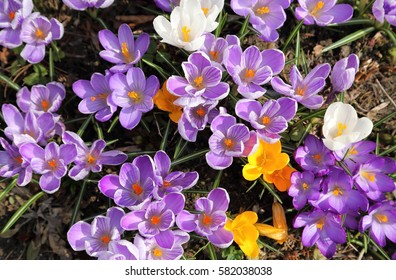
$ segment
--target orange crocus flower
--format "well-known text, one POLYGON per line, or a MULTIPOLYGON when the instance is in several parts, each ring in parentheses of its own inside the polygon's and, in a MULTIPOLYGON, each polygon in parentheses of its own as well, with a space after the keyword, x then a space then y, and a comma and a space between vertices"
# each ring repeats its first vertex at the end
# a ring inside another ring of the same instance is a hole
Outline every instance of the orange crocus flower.
POLYGON ((167 90, 167 86, 166 85, 167 81, 166 80, 163 84, 162 88, 158 90, 157 94, 154 96, 153 101, 156 106, 161 110, 168 112, 169 112, 169 116, 172 121, 176 123, 178 123, 179 120, 182 114, 182 107, 173 104, 174 101, 178 99, 178 97, 174 95, 173 95, 167 90))

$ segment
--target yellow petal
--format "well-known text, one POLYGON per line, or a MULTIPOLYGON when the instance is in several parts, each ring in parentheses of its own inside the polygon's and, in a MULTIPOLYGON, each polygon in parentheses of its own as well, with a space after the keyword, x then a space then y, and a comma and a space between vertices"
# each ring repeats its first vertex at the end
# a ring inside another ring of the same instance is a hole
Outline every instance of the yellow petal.
POLYGON ((254 225, 247 225, 242 227, 236 228, 234 228, 232 232, 233 232, 234 236, 234 241, 239 245, 243 244, 246 242, 256 242, 259 236, 259 232, 258 231, 254 225))
POLYGON ((240 245, 239 245, 241 250, 242 250, 247 257, 251 259, 257 259, 259 254, 259 248, 257 242, 247 242, 240 245))
POLYGON ((283 243, 285 239, 285 234, 287 238, 287 232, 283 229, 276 228, 272 226, 266 224, 256 223, 255 225, 261 236, 265 236, 275 240, 283 243))
POLYGON ((262 172, 260 167, 249 164, 247 164, 243 167, 242 174, 243 176, 246 180, 251 181, 255 180, 261 176, 262 172))
POLYGON ((233 220, 229 219, 227 219, 226 224, 225 222, 224 229, 225 229, 229 231, 232 231, 232 226, 233 220))

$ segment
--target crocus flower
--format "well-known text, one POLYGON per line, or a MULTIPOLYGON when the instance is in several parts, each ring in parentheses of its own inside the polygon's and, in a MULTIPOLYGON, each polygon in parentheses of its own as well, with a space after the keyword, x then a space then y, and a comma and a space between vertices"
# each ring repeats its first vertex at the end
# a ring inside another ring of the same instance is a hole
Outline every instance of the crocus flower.
POLYGON ((180 0, 154 0, 154 2, 157 6, 159 8, 167 12, 171 12, 172 10, 175 6, 179 6, 180 2, 180 0))
POLYGON ((113 98, 114 103, 122 108, 121 110, 119 119, 122 126, 127 129, 132 129, 137 126, 141 119, 143 113, 147 112, 153 109, 153 98, 159 88, 159 81, 156 76, 152 75, 146 79, 143 71, 139 68, 134 67, 129 69, 126 75, 119 73, 114 74, 110 79, 110 87, 113 91, 113 98))
POLYGON ((86 251, 89 256, 98 256, 102 253, 110 250, 110 242, 121 240, 121 236, 124 231, 120 225, 120 221, 125 212, 120 207, 112 207, 107 210, 106 216, 96 216, 90 225, 89 223, 82 221, 78 222, 71 227, 67 233, 67 238, 70 245, 75 251, 86 251))
MULTIPOLYGON (((218 22, 216 22, 216 20, 218 16, 223 9, 225 0, 199 0, 200 6, 201 4, 201 9, 203 12, 207 20, 207 24, 205 30, 207 32, 211 32, 217 28, 218 24, 218 22)), ((180 3, 180 6, 186 5, 186 1, 180 3)))
POLYGON ((259 101, 244 99, 239 100, 236 105, 235 109, 237 116, 249 122, 256 130, 259 137, 264 140, 270 143, 277 142, 281 137, 279 134, 287 129, 289 121, 295 116, 297 109, 297 102, 293 99, 285 97, 277 100, 269 100, 262 105, 259 101))
POLYGON ((298 215, 293 224, 295 228, 304 227, 302 235, 302 244, 308 247, 312 246, 316 243, 321 253, 327 258, 331 258, 336 252, 336 244, 341 244, 346 242, 346 234, 341 225, 341 216, 330 212, 324 212, 317 209, 311 212, 305 212, 298 215))
POLYGON ((80 137, 75 132, 65 131, 62 136, 62 141, 66 144, 75 144, 77 151, 77 155, 74 161, 75 166, 69 170, 69 177, 76 181, 81 180, 88 176, 90 171, 96 173, 102 171, 102 165, 119 165, 123 163, 127 160, 128 156, 124 153, 116 150, 104 152, 103 151, 106 145, 105 141, 100 139, 93 142, 91 147, 89 148, 80 137))
POLYGON ((372 121, 366 117, 358 118, 356 111, 351 105, 340 102, 334 102, 327 109, 324 118, 323 133, 324 137, 323 142, 326 147, 333 151, 339 150, 344 148, 351 143, 354 143, 362 140, 371 133, 373 126, 372 121))
POLYGON ((376 0, 373 5, 372 8, 372 12, 377 21, 381 23, 383 23, 385 19, 390 24, 394 26, 396 26, 396 3, 392 0, 376 0))
POLYGON ((274 90, 282 94, 290 97, 294 99, 306 107, 310 109, 317 109, 321 107, 323 103, 323 97, 317 94, 322 91, 326 83, 325 81, 328 76, 330 72, 330 65, 326 63, 317 65, 305 78, 302 77, 299 71, 295 65, 292 68, 290 75, 291 86, 283 82, 279 77, 275 77, 271 80, 271 84, 274 90))
POLYGON ((173 248, 175 237, 173 232, 170 228, 174 226, 176 216, 183 210, 185 203, 184 195, 180 193, 172 193, 167 195, 160 201, 151 202, 145 210, 137 210, 127 213, 121 220, 121 226, 126 230, 139 230, 140 235, 147 238, 154 237, 158 245, 164 248, 169 249, 173 248))
POLYGON ((251 46, 242 52, 242 47, 235 45, 229 48, 224 59, 224 63, 228 73, 231 75, 234 81, 238 86, 238 92, 246 98, 253 99, 261 97, 266 91, 262 86, 270 81, 273 75, 279 74, 283 69, 285 62, 285 56, 281 51, 274 49, 265 50, 261 52, 256 46, 251 46))
POLYGON ((275 201, 272 205, 272 209, 273 227, 265 224, 257 223, 255 225, 261 236, 265 236, 276 240, 279 244, 283 244, 287 240, 288 234, 288 228, 284 210, 282 206, 279 202, 275 201))
POLYGON ((183 62, 182 67, 186 78, 178 76, 172 76, 168 79, 167 88, 171 93, 179 97, 174 103, 177 105, 184 107, 194 107, 203 103, 207 100, 220 100, 226 97, 229 92, 229 83, 221 82, 222 74, 220 69, 214 66, 212 66, 210 58, 202 52, 195 52, 188 57, 188 62, 183 62))
POLYGON ((257 150, 252 154, 248 156, 248 162, 243 168, 242 172, 245 179, 251 181, 255 180, 265 173, 269 173, 270 174, 277 170, 284 168, 289 162, 289 156, 285 153, 281 153, 281 149, 282 149, 280 141, 276 142, 272 144, 268 143, 261 139, 259 139, 259 145, 257 150))
POLYGON ((287 165, 286 166, 279 170, 277 170, 272 173, 265 173, 264 176, 264 180, 269 183, 273 183, 278 190, 282 192, 286 191, 290 188, 291 184, 291 175, 297 170, 287 165))
POLYGON ((155 186, 154 167, 153 159, 145 154, 144 156, 139 156, 134 159, 132 163, 124 163, 121 167, 119 175, 111 174, 104 176, 98 183, 99 190, 106 196, 113 199, 118 206, 127 207, 131 209, 138 209, 142 208, 151 201, 153 191, 155 186))
POLYGON ((121 24, 118 30, 118 39, 111 31, 106 29, 99 31, 98 36, 99 41, 105 50, 102 51, 98 54, 105 60, 116 65, 111 67, 109 71, 115 72, 119 72, 123 73, 134 66, 137 62, 138 63, 148 48, 150 41, 149 35, 143 32, 135 41, 131 28, 126 24, 121 24))
POLYGON ((217 170, 225 169, 231 165, 234 157, 245 157, 254 152, 258 145, 258 141, 256 133, 248 129, 244 124, 236 123, 236 118, 226 113, 222 113, 215 117, 210 126, 213 133, 209 139, 209 145, 210 151, 206 155, 206 160, 209 166, 217 170))
POLYGON ((195 201, 195 208, 200 214, 192 214, 185 210, 180 212, 176 219, 176 223, 180 229, 189 232, 194 231, 199 235, 207 237, 211 243, 220 248, 226 248, 230 246, 233 241, 233 234, 224 228, 224 226, 227 220, 226 213, 229 203, 229 196, 226 190, 221 188, 216 188, 209 193, 207 198, 202 197, 195 201))
POLYGON ((60 186, 61 178, 65 176, 67 172, 67 165, 74 161, 77 154, 76 146, 73 144, 65 144, 58 146, 55 142, 51 142, 44 149, 36 144, 34 143, 27 143, 22 145, 19 150, 23 158, 29 162, 32 169, 35 173, 43 175, 39 179, 39 184, 42 190, 50 194, 56 192, 60 186))
POLYGON ((84 114, 91 114, 96 113, 95 116, 96 120, 103 122, 108 121, 112 117, 114 113, 117 109, 117 105, 113 102, 112 97, 112 91, 110 88, 109 83, 111 74, 107 72, 105 76, 99 73, 95 73, 91 75, 91 80, 79 80, 73 83, 73 90, 76 95, 82 99, 78 106, 79 111, 84 114))
POLYGON ((291 175, 291 185, 287 193, 293 198, 293 206, 298 210, 302 209, 306 205, 307 201, 315 201, 319 198, 320 194, 319 192, 321 188, 321 178, 316 178, 312 172, 308 171, 303 171, 302 173, 296 172, 291 175))
POLYGON ((10 49, 15 48, 21 45, 22 41, 20 36, 21 32, 21 26, 24 19, 28 17, 31 13, 33 9, 33 4, 32 0, 5 0, 0 2, 0 28, 3 30, 0 30, 0 45, 10 49))
POLYGON ((44 59, 45 55, 45 46, 51 43, 51 41, 61 39, 63 36, 64 30, 63 26, 57 19, 53 18, 49 21, 46 17, 42 16, 38 13, 33 13, 27 18, 23 21, 22 28, 20 36, 21 40, 26 43, 20 55, 26 60, 30 63, 39 63, 44 59))
POLYGON ((169 117, 173 122, 178 123, 179 119, 181 118, 182 112, 182 107, 175 105, 174 102, 179 98, 176 96, 171 94, 167 89, 167 81, 165 81, 161 89, 159 89, 153 99, 154 104, 161 110, 168 112, 169 112, 169 117))
POLYGON ((353 7, 348 4, 335 4, 338 2, 335 0, 324 1, 318 0, 298 0, 300 7, 297 7, 295 11, 296 18, 299 20, 304 20, 304 24, 309 25, 316 24, 320 26, 325 26, 334 23, 341 23, 347 21, 352 18, 353 14, 353 7))
POLYGON ((364 231, 370 228, 370 235, 377 244, 383 248, 386 244, 386 237, 394 243, 396 243, 396 207, 394 201, 382 201, 384 202, 377 203, 371 207, 370 207, 368 215, 364 216, 361 221, 360 226, 360 231, 364 231))
POLYGON ((305 170, 311 171, 319 176, 322 176, 328 173, 330 168, 335 165, 335 159, 333 155, 330 150, 328 150, 321 140, 310 134, 304 139, 304 145, 297 148, 294 154, 294 157, 297 163, 305 170))
POLYGON ((88 8, 106 8, 113 4, 114 0, 62 0, 65 5, 72 9, 78 10, 80 11, 85 10, 88 8))
POLYGON ((26 87, 24 87, 17 92, 17 103, 19 107, 24 112, 33 111, 38 114, 43 114, 41 113, 48 112, 55 113, 59 109, 64 98, 66 93, 64 85, 58 82, 51 82, 45 85, 36 85, 32 86, 31 91, 26 87))
POLYGON ((98 258, 98 260, 139 260, 140 253, 139 252, 138 248, 132 243, 126 240, 111 240, 108 244, 108 251, 101 251, 96 254, 98 258))

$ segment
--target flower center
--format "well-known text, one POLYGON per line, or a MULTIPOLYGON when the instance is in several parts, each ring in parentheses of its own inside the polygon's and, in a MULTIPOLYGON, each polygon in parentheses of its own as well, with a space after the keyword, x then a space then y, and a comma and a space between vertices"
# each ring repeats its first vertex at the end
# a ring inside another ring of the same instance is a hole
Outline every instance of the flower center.
POLYGON ((13 159, 19 164, 22 164, 23 162, 22 156, 19 156, 13 159))
POLYGON ((91 101, 96 101, 98 99, 102 100, 106 100, 109 94, 107 93, 101 93, 96 96, 92 96, 90 97, 91 101))
POLYGON ((15 11, 11 11, 10 13, 9 11, 9 15, 8 13, 9 18, 11 21, 14 20, 16 12, 15 11))
POLYGON ((132 57, 127 46, 127 43, 125 42, 123 42, 121 46, 121 51, 127 63, 129 63, 133 61, 134 60, 133 55, 132 57))
POLYGON ((160 223, 161 219, 159 216, 153 215, 155 216, 152 216, 150 220, 153 225, 158 225, 160 223))
POLYGON ((153 250, 153 255, 157 257, 161 257, 163 254, 161 249, 157 248, 153 250))
POLYGON ((197 115, 201 117, 204 117, 206 113, 203 107, 201 105, 196 111, 197 115))
POLYGON ((203 76, 199 76, 195 78, 194 81, 196 88, 201 89, 203 88, 203 76))
POLYGON ((304 96, 306 88, 306 86, 302 87, 302 89, 299 85, 297 88, 297 95, 302 96, 304 96))
POLYGON ((303 189, 306 190, 307 190, 309 186, 308 185, 308 184, 304 182, 302 185, 303 189))
POLYGON ((319 1, 314 7, 310 13, 310 15, 315 17, 324 6, 324 2, 323 1, 319 1))
POLYGON ((388 217, 386 215, 377 213, 376 215, 375 213, 375 216, 378 221, 378 222, 383 223, 387 223, 388 221, 388 217))
POLYGON ((139 93, 138 93, 134 91, 130 91, 129 93, 128 91, 128 95, 135 103, 139 103, 143 100, 142 99, 139 93))
POLYGON ((335 196, 342 195, 343 194, 340 188, 338 187, 336 187, 333 191, 333 193, 335 196))
POLYGON ((206 226, 207 226, 211 223, 212 219, 212 218, 204 213, 203 216, 202 223, 206 226))
POLYGON ((171 186, 171 183, 167 181, 164 181, 163 183, 163 187, 165 187, 166 188, 171 186))
POLYGON ((107 235, 105 235, 100 238, 100 239, 103 243, 107 245, 110 241, 111 240, 109 236, 107 235))
POLYGON ((336 137, 340 136, 342 135, 344 130, 347 128, 346 124, 339 122, 337 125, 337 133, 336 137))
POLYGON ((267 125, 271 122, 271 118, 267 116, 263 116, 261 122, 262 120, 262 124, 267 125))
POLYGON ((323 218, 321 218, 316 224, 317 228, 320 230, 322 230, 324 225, 324 221, 325 222, 323 218))
POLYGON ((320 163, 322 157, 321 154, 318 153, 318 154, 313 155, 312 158, 318 163, 320 163))
POLYGON ((254 78, 255 76, 255 71, 252 69, 246 69, 245 74, 245 78, 250 79, 254 78))
POLYGON ((218 61, 218 57, 219 53, 216 51, 210 51, 209 53, 212 58, 214 61, 218 61))
POLYGON ((202 10, 206 17, 208 15, 209 9, 210 8, 202 8, 202 10))
POLYGON ((190 42, 190 37, 189 33, 191 32, 191 28, 190 30, 187 26, 183 26, 182 28, 182 32, 181 30, 182 34, 184 43, 185 42, 190 42))
POLYGON ((42 40, 44 40, 46 36, 45 35, 41 29, 37 28, 35 32, 36 37, 42 40))
POLYGON ((233 140, 229 138, 225 138, 224 141, 224 145, 225 145, 227 150, 229 150, 233 148, 234 144, 235 144, 233 140))
POLYGON ((53 159, 47 162, 50 168, 50 169, 54 171, 57 167, 57 163, 55 159, 53 159))
POLYGON ((96 159, 93 155, 92 157, 92 154, 89 154, 87 160, 89 164, 93 164, 96 163, 96 159))
POLYGON ((363 171, 365 172, 362 172, 363 177, 364 177, 371 182, 374 182, 376 178, 375 179, 375 174, 373 173, 367 172, 363 171))
POLYGON ((140 185, 136 182, 136 183, 132 185, 132 189, 136 195, 139 195, 143 193, 143 190, 140 185))
POLYGON ((42 107, 45 112, 47 112, 49 108, 49 101, 47 100, 41 100, 41 102, 40 102, 42 107))
POLYGON ((267 14, 271 11, 270 10, 268 6, 263 6, 261 7, 256 9, 256 13, 260 15, 267 14))

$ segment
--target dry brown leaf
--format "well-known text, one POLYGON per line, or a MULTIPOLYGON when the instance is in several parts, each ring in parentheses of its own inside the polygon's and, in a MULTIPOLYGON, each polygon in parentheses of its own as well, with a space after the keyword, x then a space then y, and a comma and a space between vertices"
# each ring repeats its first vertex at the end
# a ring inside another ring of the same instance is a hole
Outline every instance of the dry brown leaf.
POLYGON ((10 54, 8 49, 4 47, 3 47, 1 52, 0 53, 0 61, 5 64, 8 64, 8 58, 9 54, 10 54))
POLYGON ((150 15, 119 15, 121 16, 116 16, 116 20, 119 21, 126 23, 128 23, 128 25, 133 26, 144 24, 150 22, 152 22, 155 17, 156 16, 150 15))
POLYGON ((368 112, 367 117, 372 120, 377 118, 376 117, 376 116, 380 111, 388 106, 390 102, 384 102, 380 104, 372 109, 368 112))
POLYGON ((322 45, 316 45, 313 50, 315 56, 317 57, 321 55, 322 51, 324 48, 322 45))

